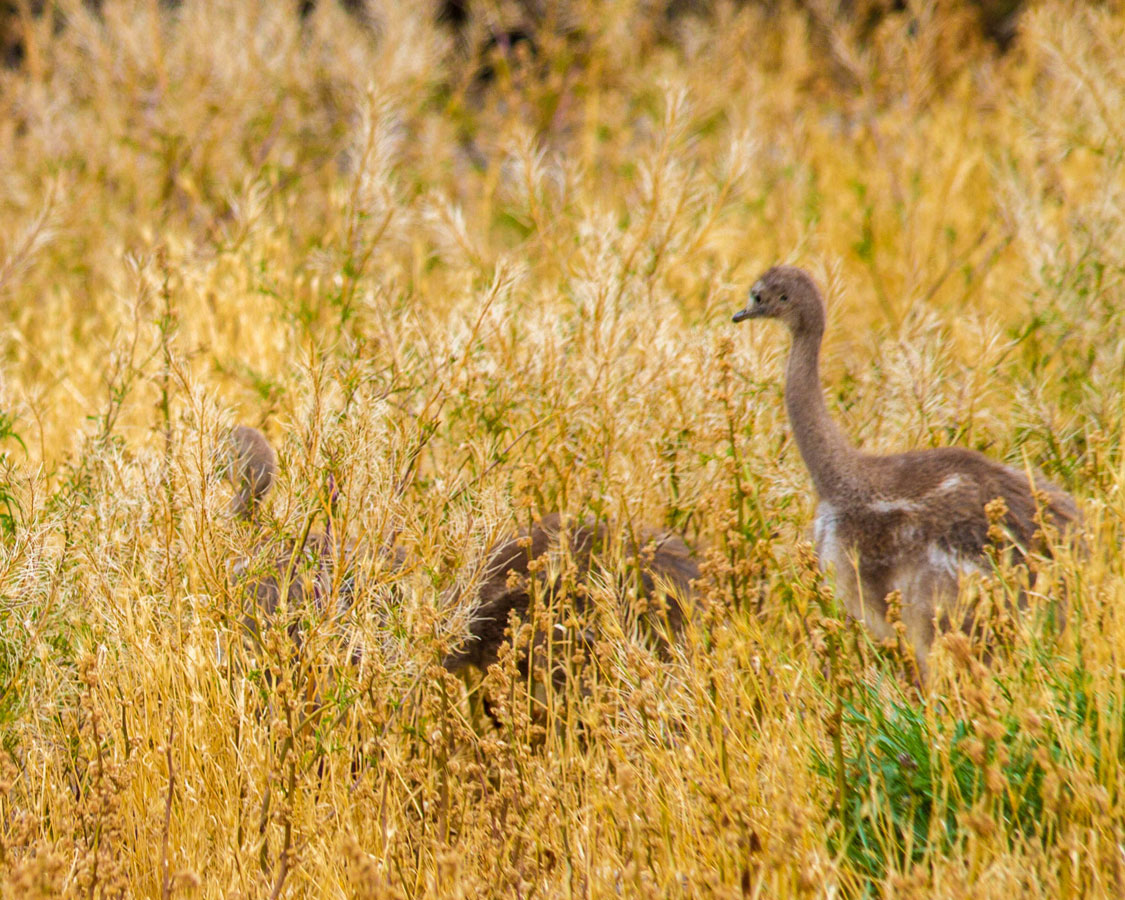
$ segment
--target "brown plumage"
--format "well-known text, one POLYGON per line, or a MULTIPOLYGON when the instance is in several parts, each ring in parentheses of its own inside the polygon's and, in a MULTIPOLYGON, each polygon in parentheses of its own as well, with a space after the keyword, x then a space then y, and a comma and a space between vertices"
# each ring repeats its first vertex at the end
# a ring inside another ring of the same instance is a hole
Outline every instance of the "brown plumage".
POLYGON ((238 424, 232 428, 227 439, 228 470, 229 478, 236 492, 231 504, 232 513, 247 519, 253 518, 258 505, 272 487, 277 471, 276 455, 264 435, 258 429, 238 424))
MULTIPOLYGON (((260 540, 254 551, 235 560, 231 568, 232 578, 250 599, 243 612, 242 625, 251 636, 260 638, 263 625, 274 617, 282 599, 283 588, 292 619, 287 627, 292 638, 300 644, 297 620, 302 611, 312 611, 319 615, 343 616, 353 603, 356 586, 355 570, 364 547, 335 536, 330 518, 323 531, 309 531, 299 540, 281 542, 260 540)), ((232 429, 228 437, 229 477, 236 492, 231 509, 246 520, 253 521, 258 507, 274 483, 277 472, 276 456, 263 434, 256 429, 240 425, 232 429)), ((401 564, 401 554, 385 550, 380 552, 390 569, 401 564)))
POLYGON ((1063 531, 1079 519, 1074 499, 1039 476, 1032 485, 1025 473, 966 448, 949 447, 886 455, 868 454, 855 449, 829 415, 820 384, 819 357, 826 316, 822 295, 808 274, 796 267, 772 267, 752 287, 747 306, 733 317, 735 322, 756 318, 776 318, 787 324, 793 338, 786 373, 785 399, 792 430, 819 497, 815 523, 816 550, 822 569, 835 571, 836 589, 847 609, 881 639, 894 634, 886 619, 886 596, 896 590, 902 593, 902 617, 924 678, 936 620, 945 621, 957 596, 960 574, 990 569, 984 550, 991 542, 985 505, 1000 497, 1006 509, 1000 521, 1019 558, 1035 545, 1040 519, 1063 531))
MULTIPOLYGON (((699 568, 681 537, 667 532, 642 531, 634 543, 620 536, 617 556, 613 554, 614 537, 604 523, 568 523, 560 514, 551 514, 492 551, 477 596, 477 603, 470 622, 470 635, 464 645, 445 659, 443 665, 453 673, 471 664, 483 670, 496 661, 500 647, 511 639, 504 634, 513 612, 527 623, 534 593, 530 578, 542 579, 538 596, 544 600, 558 600, 565 604, 562 614, 572 611, 581 617, 588 607, 582 591, 591 585, 590 574, 602 568, 619 594, 628 590, 630 579, 639 578, 639 593, 646 608, 639 619, 660 641, 678 634, 683 628, 686 608, 691 604, 691 581, 699 577, 699 568), (614 560, 624 561, 624 570, 611 575, 608 568, 614 560), (580 587, 567 594, 567 588, 580 587)), ((592 635, 583 630, 575 637, 578 643, 587 643, 592 635)), ((533 637, 533 646, 541 645, 547 636, 538 634, 533 637)), ((526 674, 526 657, 519 664, 526 674)), ((553 627, 566 630, 561 622, 553 627)))

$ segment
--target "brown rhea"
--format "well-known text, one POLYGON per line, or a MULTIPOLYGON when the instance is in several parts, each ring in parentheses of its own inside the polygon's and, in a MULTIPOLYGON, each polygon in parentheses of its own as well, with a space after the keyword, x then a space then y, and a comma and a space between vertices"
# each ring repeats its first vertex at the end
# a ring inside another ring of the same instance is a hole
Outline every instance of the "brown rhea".
POLYGON ((887 618, 887 596, 897 590, 902 596, 901 617, 924 679, 936 621, 946 623, 957 598, 960 575, 973 571, 990 571, 985 549, 992 543, 986 505, 999 498, 1005 507, 1001 523, 1018 559, 1032 550, 1045 522, 1062 532, 1079 521, 1074 499, 1056 486, 966 448, 948 447, 877 456, 856 450, 829 414, 820 381, 819 359, 826 318, 824 299, 810 275, 797 267, 779 266, 770 269, 753 284, 746 307, 733 316, 735 322, 759 318, 780 319, 793 336, 786 370, 785 401, 793 434, 818 496, 814 533, 820 567, 835 572, 836 590, 849 612, 881 639, 894 635, 887 618))
MULTIPOLYGON (((512 639, 506 632, 513 613, 526 623, 532 620, 534 603, 555 604, 554 611, 571 622, 584 618, 589 609, 588 591, 594 586, 591 575, 599 570, 609 580, 616 595, 625 596, 633 586, 640 601, 638 610, 624 609, 626 624, 638 624, 661 646, 682 631, 692 598, 692 580, 699 578, 699 568, 685 542, 677 534, 644 529, 632 539, 616 534, 603 522, 572 523, 554 512, 491 551, 477 595, 466 642, 442 662, 446 669, 454 673, 472 664, 482 671, 497 661, 500 648, 512 639)), ((568 634, 568 627, 561 622, 550 626, 551 638, 567 634, 567 640, 581 646, 589 643, 594 634, 582 623, 577 634, 568 634)), ((549 639, 548 634, 535 632, 530 643, 533 649, 542 648, 549 639)), ((519 662, 520 671, 526 675, 529 661, 525 652, 519 662)), ((552 681, 561 681, 561 671, 554 671, 552 681)))
MULTIPOLYGON (((235 560, 231 572, 233 579, 251 600, 243 611, 241 621, 244 631, 260 642, 263 626, 275 617, 284 595, 293 620, 288 623, 289 635, 300 645, 298 619, 302 611, 320 615, 342 616, 351 608, 355 591, 355 570, 360 547, 335 535, 330 516, 323 531, 307 528, 298 539, 281 543, 259 538, 253 551, 235 560)), ((256 522, 259 508, 275 481, 277 474, 276 455, 264 435, 256 428, 240 425, 231 429, 227 442, 229 461, 228 476, 235 490, 231 510, 248 522, 256 522)), ((335 487, 329 477, 330 505, 335 499, 335 487)))

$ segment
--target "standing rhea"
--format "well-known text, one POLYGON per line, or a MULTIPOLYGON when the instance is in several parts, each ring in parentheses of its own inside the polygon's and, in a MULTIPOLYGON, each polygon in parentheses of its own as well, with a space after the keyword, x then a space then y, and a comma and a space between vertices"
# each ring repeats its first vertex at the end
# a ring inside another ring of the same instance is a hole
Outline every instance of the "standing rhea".
MULTIPOLYGON (((232 576, 251 601, 243 611, 241 624, 247 633, 260 640, 264 623, 274 618, 284 597, 291 616, 288 626, 291 637, 300 645, 297 621, 302 611, 341 615, 352 605, 355 577, 352 571, 356 549, 351 543, 336 539, 330 518, 325 529, 319 532, 306 528, 298 540, 278 544, 267 540, 258 541, 254 551, 235 560, 232 566, 232 576)), ((239 425, 230 430, 227 445, 229 457, 228 476, 236 492, 231 505, 233 513, 248 521, 254 521, 258 509, 276 479, 277 459, 265 436, 255 428, 239 425)))
POLYGON ((793 338, 786 372, 785 401, 794 436, 819 498, 814 529, 818 557, 822 570, 835 569, 836 588, 847 609, 881 639, 892 635, 885 599, 894 590, 902 596, 901 616, 916 655, 921 676, 926 677, 926 659, 934 639, 934 619, 946 619, 957 596, 959 575, 971 571, 988 571, 984 548, 990 544, 990 521, 984 506, 999 497, 1005 506, 1002 523, 1019 557, 1028 553, 1043 521, 1061 530, 1078 520, 1074 500, 1054 485, 997 462, 967 448, 947 447, 888 455, 865 454, 853 447, 829 414, 821 391, 819 356, 826 318, 824 300, 810 276, 799 268, 780 266, 769 269, 752 287, 746 307, 734 315, 733 322, 756 318, 777 318, 787 325, 793 338))
MULTIPOLYGON (((619 537, 616 547, 609 529, 604 523, 569 523, 559 514, 550 514, 493 550, 490 554, 470 622, 470 634, 466 643, 442 662, 446 669, 454 673, 471 664, 483 670, 497 661, 500 648, 511 639, 504 634, 514 613, 527 623, 534 602, 564 601, 560 617, 574 621, 573 614, 581 616, 589 609, 588 597, 594 585, 593 573, 602 570, 617 595, 627 594, 632 586, 640 602, 640 611, 626 610, 626 620, 633 619, 660 642, 680 634, 691 599, 691 581, 699 577, 699 568, 682 538, 667 532, 643 530, 633 542, 619 537), (538 595, 531 580, 542 577, 538 595)), ((548 642, 547 634, 537 633, 532 638, 532 650, 548 642)), ((581 631, 577 643, 589 643, 589 632, 581 631)), ((520 670, 526 674, 528 662, 526 655, 520 661, 520 670)), ((567 631, 561 622, 552 626, 552 631, 567 631)), ((553 679, 559 681, 559 672, 553 672, 553 679)))

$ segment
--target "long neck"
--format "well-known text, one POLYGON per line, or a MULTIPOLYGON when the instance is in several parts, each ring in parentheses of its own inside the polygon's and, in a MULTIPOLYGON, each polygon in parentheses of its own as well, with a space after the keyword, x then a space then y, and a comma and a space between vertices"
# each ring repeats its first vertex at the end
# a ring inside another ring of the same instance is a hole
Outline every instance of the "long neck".
POLYGON ((794 335, 787 366, 785 396, 788 415, 800 452, 820 497, 829 500, 851 492, 859 476, 856 464, 858 454, 829 414, 824 398, 819 373, 819 358, 822 330, 807 330, 794 335))

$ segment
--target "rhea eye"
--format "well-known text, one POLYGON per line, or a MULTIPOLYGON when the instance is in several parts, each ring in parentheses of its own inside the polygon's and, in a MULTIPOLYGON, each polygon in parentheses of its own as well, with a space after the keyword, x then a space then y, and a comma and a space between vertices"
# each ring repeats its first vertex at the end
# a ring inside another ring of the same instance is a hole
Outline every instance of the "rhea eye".
POLYGON ((779 297, 779 301, 782 302, 786 302, 788 298, 787 299, 787 295, 783 293, 779 297))

